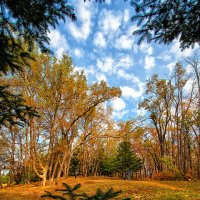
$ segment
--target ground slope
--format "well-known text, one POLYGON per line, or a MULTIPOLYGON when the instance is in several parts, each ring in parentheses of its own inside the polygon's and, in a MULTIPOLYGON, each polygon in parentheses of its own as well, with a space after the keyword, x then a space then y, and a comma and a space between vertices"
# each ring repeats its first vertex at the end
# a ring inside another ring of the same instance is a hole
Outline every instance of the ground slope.
POLYGON ((47 187, 40 186, 40 183, 37 183, 29 185, 22 185, 14 186, 7 188, 0 189, 0 200, 44 200, 46 199, 39 197, 44 194, 43 190, 52 191, 62 188, 62 182, 65 182, 72 186, 80 182, 82 186, 80 190, 79 189, 80 193, 85 192, 92 194, 94 194, 96 189, 99 188, 105 190, 112 187, 116 190, 122 190, 122 193, 119 198, 124 197, 130 197, 131 199, 170 200, 188 200, 186 199, 200 200, 200 182, 169 181, 168 182, 164 181, 160 182, 156 181, 132 181, 120 180, 112 178, 101 178, 97 177, 79 178, 76 179, 72 177, 71 178, 60 180, 57 186, 45 186, 47 187))

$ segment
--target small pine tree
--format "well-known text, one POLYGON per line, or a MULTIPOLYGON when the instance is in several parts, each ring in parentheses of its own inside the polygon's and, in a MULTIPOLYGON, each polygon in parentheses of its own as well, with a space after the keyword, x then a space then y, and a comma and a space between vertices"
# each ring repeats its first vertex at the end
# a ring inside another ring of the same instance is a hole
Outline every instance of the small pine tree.
POLYGON ((73 156, 70 163, 70 167, 69 172, 70 170, 71 175, 74 175, 76 179, 77 173, 78 175, 79 166, 80 160, 79 162, 78 155, 78 151, 77 151, 73 153, 73 156))
POLYGON ((122 173, 122 178, 127 179, 128 177, 128 173, 131 172, 135 172, 141 169, 142 166, 141 159, 136 156, 136 155, 131 148, 131 143, 126 141, 123 141, 119 144, 116 159, 116 160, 118 172, 122 173))
POLYGON ((118 196, 121 192, 122 191, 114 191, 113 188, 111 188, 104 192, 100 189, 98 189, 96 190, 96 194, 91 196, 86 193, 82 194, 77 194, 76 191, 82 186, 79 184, 77 184, 73 187, 72 187, 65 183, 63 183, 64 189, 57 190, 55 191, 59 191, 63 193, 63 196, 60 195, 54 195, 50 192, 48 191, 44 191, 47 193, 43 195, 40 197, 48 198, 64 200, 66 200, 68 199, 64 197, 64 195, 68 195, 68 196, 70 200, 74 200, 78 198, 84 200, 104 200, 111 199, 118 196))
MULTIPOLYGON (((63 186, 66 188, 57 190, 55 191, 58 191, 62 192, 63 195, 68 195, 70 200, 74 200, 78 197, 83 195, 81 193, 81 195, 76 193, 76 189, 77 191, 81 186, 81 184, 77 184, 73 187, 72 187, 65 183, 63 183, 63 186)), ((53 195, 51 192, 45 191, 47 193, 41 196, 42 197, 47 197, 55 199, 65 200, 68 198, 63 197, 65 196, 57 195, 53 195)))
POLYGON ((115 157, 111 156, 113 157, 108 157, 103 159, 102 161, 101 159, 100 166, 100 173, 103 175, 109 176, 113 176, 113 172, 114 174, 117 170, 116 160, 115 157))

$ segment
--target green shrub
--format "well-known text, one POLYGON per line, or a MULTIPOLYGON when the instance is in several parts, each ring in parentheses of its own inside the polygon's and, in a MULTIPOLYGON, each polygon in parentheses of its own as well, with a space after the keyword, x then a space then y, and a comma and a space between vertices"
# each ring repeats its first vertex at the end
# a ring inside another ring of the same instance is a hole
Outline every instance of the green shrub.
MULTIPOLYGON (((55 195, 48 191, 44 191, 47 193, 41 196, 46 198, 46 197, 54 199, 67 200, 67 199, 74 200, 78 199, 83 200, 104 200, 111 199, 118 196, 121 192, 122 191, 114 191, 113 188, 111 188, 104 192, 100 189, 98 189, 96 190, 96 194, 92 195, 90 195, 86 193, 79 194, 75 192, 82 186, 79 184, 77 184, 73 187, 72 187, 65 183, 63 183, 63 186, 66 188, 57 190, 56 191, 62 192, 62 196, 60 195, 55 195), (63 197, 66 195, 68 197, 63 197)), ((122 199, 125 200, 130 200, 130 198, 125 198, 127 199, 122 199)))

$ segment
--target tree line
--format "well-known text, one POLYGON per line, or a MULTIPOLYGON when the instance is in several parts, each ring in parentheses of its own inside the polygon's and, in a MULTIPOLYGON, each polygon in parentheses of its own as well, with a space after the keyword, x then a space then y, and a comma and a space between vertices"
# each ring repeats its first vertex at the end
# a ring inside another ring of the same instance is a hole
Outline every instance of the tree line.
POLYGON ((12 76, 6 76, 1 79, 1 84, 10 83, 10 92, 19 91, 18 95, 22 95, 27 105, 37 111, 38 116, 26 116, 27 123, 23 125, 7 123, 0 131, 0 142, 1 146, 0 157, 0 168, 4 178, 7 177, 7 183, 13 183, 28 182, 41 179, 44 186, 47 180, 51 183, 60 178, 70 175, 95 176, 99 175, 116 176, 126 179, 137 178, 179 179, 194 178, 200 179, 200 139, 199 135, 200 125, 200 104, 199 59, 198 55, 186 60, 191 70, 189 74, 181 63, 177 63, 169 79, 162 79, 156 73, 146 82, 146 96, 139 106, 146 111, 145 115, 132 120, 117 122, 112 118, 112 107, 104 104, 111 99, 120 97, 121 93, 120 88, 110 87, 103 81, 89 85, 83 72, 75 71, 70 57, 64 55, 61 61, 52 56, 35 51, 37 62, 33 61, 30 65, 12 76))

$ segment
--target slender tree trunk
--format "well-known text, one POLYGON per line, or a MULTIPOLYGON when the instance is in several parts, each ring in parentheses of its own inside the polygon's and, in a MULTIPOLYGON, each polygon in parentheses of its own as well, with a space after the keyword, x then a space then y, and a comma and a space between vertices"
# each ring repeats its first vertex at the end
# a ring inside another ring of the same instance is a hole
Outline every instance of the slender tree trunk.
POLYGON ((0 163, 0 188, 3 188, 2 181, 2 165, 0 163))

